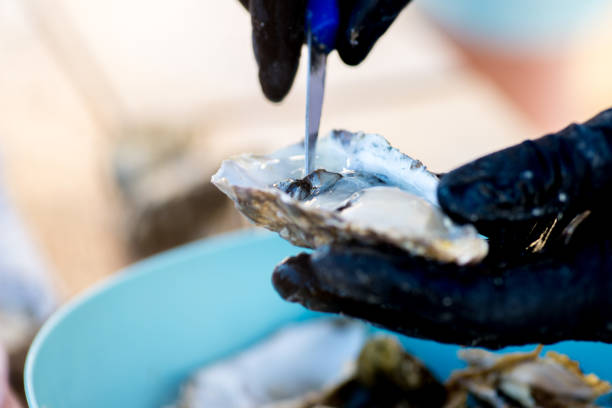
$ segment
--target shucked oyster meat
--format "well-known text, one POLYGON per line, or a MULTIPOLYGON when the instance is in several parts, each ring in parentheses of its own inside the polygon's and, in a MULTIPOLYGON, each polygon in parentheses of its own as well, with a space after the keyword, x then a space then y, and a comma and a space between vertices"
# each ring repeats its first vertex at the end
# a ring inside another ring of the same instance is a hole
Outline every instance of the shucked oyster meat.
POLYGON ((245 154, 225 160, 211 181, 235 202, 237 208, 254 223, 277 232, 284 238, 296 245, 312 248, 331 243, 359 242, 368 245, 391 244, 414 254, 445 262, 465 264, 478 262, 487 255, 488 244, 471 225, 456 225, 438 207, 436 193, 438 178, 419 162, 398 151, 379 135, 341 131, 334 131, 318 141, 315 164, 319 169, 308 175, 304 175, 304 149, 301 142, 265 156, 245 154))

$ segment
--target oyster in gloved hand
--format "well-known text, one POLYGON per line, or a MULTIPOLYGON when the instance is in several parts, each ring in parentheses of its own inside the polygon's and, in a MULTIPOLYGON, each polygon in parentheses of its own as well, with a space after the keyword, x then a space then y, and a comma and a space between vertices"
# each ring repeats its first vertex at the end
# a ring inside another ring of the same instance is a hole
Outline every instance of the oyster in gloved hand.
POLYGON ((379 135, 341 131, 334 131, 318 141, 315 164, 318 170, 306 175, 304 169, 304 149, 301 143, 293 145, 266 156, 244 154, 224 161, 211 181, 235 202, 237 208, 254 223, 277 232, 295 245, 313 248, 332 243, 358 243, 371 246, 392 245, 415 255, 444 262, 463 264, 477 263, 487 255, 488 244, 471 225, 458 225, 451 221, 438 207, 436 195, 438 177, 427 170, 422 163, 401 153, 379 135))

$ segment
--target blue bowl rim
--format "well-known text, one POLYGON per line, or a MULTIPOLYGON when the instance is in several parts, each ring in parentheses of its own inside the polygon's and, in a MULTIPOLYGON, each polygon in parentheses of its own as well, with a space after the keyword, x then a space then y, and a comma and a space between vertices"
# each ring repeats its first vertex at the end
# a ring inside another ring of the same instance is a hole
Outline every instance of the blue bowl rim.
POLYGON ((221 234, 186 244, 160 253, 134 263, 120 269, 115 273, 94 284, 68 301, 50 316, 37 333, 27 353, 24 371, 24 383, 27 402, 31 408, 40 408, 36 398, 33 376, 35 362, 42 346, 46 339, 61 322, 76 309, 89 300, 118 285, 140 278, 153 270, 160 269, 178 262, 187 260, 193 257, 200 257, 204 254, 218 251, 229 246, 246 237, 256 239, 269 237, 274 234, 255 228, 251 228, 221 234))

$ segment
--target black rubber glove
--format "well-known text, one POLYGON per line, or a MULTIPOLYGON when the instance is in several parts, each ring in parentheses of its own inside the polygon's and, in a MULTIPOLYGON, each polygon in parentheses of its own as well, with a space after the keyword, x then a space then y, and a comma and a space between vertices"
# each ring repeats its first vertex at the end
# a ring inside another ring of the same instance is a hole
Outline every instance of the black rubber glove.
MULTIPOLYGON (((291 88, 298 66, 302 45, 305 39, 305 13, 307 0, 239 0, 251 13, 253 34, 253 48, 259 68, 259 78, 262 89, 267 98, 273 101, 281 101, 291 88)), ((403 8, 411 0, 338 0, 340 11, 340 25, 336 48, 344 62, 350 65, 356 65, 363 61, 377 40, 389 27, 403 8)))
POLYGON ((465 266, 438 263, 411 256, 394 248, 369 248, 354 246, 328 246, 288 259, 276 268, 272 279, 277 291, 287 300, 301 303, 310 309, 354 316, 407 335, 466 345, 479 345, 495 348, 513 344, 550 343, 566 339, 612 341, 612 194, 612 109, 600 114, 583 125, 572 125, 562 131, 491 154, 450 172, 442 178, 438 191, 439 201, 444 210, 457 221, 469 221, 490 238, 491 252, 479 265, 465 266))

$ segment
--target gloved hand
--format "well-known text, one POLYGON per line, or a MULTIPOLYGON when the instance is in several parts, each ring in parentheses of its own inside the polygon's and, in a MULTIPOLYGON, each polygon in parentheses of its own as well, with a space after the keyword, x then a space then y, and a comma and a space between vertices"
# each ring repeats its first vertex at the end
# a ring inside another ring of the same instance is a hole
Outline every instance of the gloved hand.
POLYGON ((612 172, 612 108, 581 125, 572 125, 559 132, 488 155, 442 176, 438 191, 439 202, 446 213, 459 222, 470 222, 490 240, 491 252, 480 264, 462 267, 452 264, 443 264, 408 255, 392 248, 369 248, 354 246, 327 246, 286 260, 274 271, 273 282, 278 292, 287 300, 300 303, 310 309, 354 316, 407 335, 454 343, 492 347, 540 342, 550 343, 566 339, 612 341, 612 172))
MULTIPOLYGON (((239 0, 249 10, 252 20, 252 35, 254 54, 259 67, 259 78, 262 89, 267 98, 273 101, 281 101, 291 88, 298 66, 302 45, 305 39, 305 13, 307 0, 239 0)), ((336 47, 342 60, 349 65, 356 65, 363 61, 377 40, 388 28, 403 8, 411 0, 338 0, 340 11, 340 24, 336 47)))

